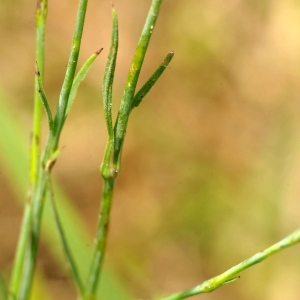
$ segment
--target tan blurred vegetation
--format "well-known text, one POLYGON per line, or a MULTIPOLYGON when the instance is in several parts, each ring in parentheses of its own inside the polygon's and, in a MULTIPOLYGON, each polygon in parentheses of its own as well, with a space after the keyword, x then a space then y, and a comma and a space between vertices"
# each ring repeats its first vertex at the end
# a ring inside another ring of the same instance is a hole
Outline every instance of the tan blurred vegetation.
MULTIPOLYGON (((122 171, 116 185, 107 256, 108 262, 137 299, 150 299, 153 294, 175 292, 195 285, 223 271, 275 242, 299 226, 300 121, 300 4, 292 0, 193 0, 179 1, 165 0, 150 45, 140 83, 146 79, 169 51, 174 50, 175 56, 170 66, 139 108, 134 111, 131 117, 124 149, 122 171)), ((99 168, 106 141, 106 135, 101 102, 101 85, 104 66, 109 47, 111 23, 110 1, 90 1, 80 58, 80 63, 100 47, 105 48, 81 87, 63 134, 61 145, 63 149, 54 173, 88 224, 91 232, 95 232, 101 188, 99 168)), ((0 86, 9 97, 17 118, 21 121, 28 136, 31 129, 35 35, 35 1, 1 0, 0 5, 0 86)), ((211 294, 199 296, 193 299, 290 300, 299 299, 300 289, 299 246, 277 255, 243 273, 239 281, 225 286, 211 294)), ((78 1, 64 1, 52 0, 49 4, 46 40, 45 88, 54 110, 67 63, 78 1)), ((114 0, 119 15, 120 43, 114 93, 114 109, 116 114, 131 59, 151 1, 128 1, 114 0)), ((12 201, 8 183, 3 172, 1 176, 0 231, 1 266, 6 267, 11 263, 20 223, 21 209, 12 201)), ((41 268, 55 287, 59 286, 72 296, 72 289, 57 267, 53 266, 46 249, 42 248, 41 268)))

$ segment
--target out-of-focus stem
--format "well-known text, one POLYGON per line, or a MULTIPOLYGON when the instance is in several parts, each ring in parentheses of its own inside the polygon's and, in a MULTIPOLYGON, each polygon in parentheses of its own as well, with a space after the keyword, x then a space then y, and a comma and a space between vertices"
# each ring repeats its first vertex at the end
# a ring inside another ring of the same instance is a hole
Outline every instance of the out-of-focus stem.
POLYGON ((197 286, 166 297, 159 299, 162 300, 179 300, 194 296, 199 294, 208 293, 213 291, 225 284, 235 281, 239 278, 237 275, 244 270, 256 264, 261 262, 270 256, 286 248, 296 244, 300 242, 300 228, 294 232, 283 239, 277 243, 266 249, 257 253, 251 257, 242 262, 219 275, 208 280, 197 286))
MULTIPOLYGON (((41 126, 42 124, 42 105, 37 91, 37 87, 35 83, 34 110, 33 129, 31 145, 30 160, 30 179, 29 196, 25 206, 22 224, 19 238, 16 250, 11 280, 10 282, 9 293, 10 297, 17 295, 20 284, 20 282, 25 254, 30 228, 32 204, 31 203, 31 195, 35 189, 38 178, 38 173, 40 157, 41 126)), ((47 16, 47 0, 38 0, 36 12, 36 59, 40 68, 40 79, 43 80, 44 68, 44 52, 45 32, 45 28, 47 16)))

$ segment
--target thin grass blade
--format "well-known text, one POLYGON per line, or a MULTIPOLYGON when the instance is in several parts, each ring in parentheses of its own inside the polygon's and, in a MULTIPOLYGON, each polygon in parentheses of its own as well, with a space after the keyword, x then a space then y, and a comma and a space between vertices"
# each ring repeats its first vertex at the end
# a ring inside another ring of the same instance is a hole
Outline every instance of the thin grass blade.
POLYGON ((73 82, 66 110, 65 119, 66 119, 70 111, 77 93, 78 88, 80 84, 85 78, 92 65, 100 53, 102 52, 103 48, 101 48, 92 55, 84 64, 78 73, 73 82))
POLYGON ((132 109, 140 104, 144 98, 148 93, 166 69, 168 65, 172 59, 174 55, 174 54, 173 50, 172 52, 168 53, 164 60, 157 69, 150 77, 147 81, 142 87, 136 94, 133 100, 133 104, 132 109))

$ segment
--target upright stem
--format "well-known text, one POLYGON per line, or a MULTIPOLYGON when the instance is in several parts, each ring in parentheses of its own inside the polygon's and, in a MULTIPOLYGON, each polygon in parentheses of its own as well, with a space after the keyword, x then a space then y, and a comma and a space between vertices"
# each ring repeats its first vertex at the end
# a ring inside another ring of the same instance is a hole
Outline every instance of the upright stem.
MULTIPOLYGON (((35 84, 34 111, 33 131, 30 158, 30 178, 29 197, 27 201, 26 201, 21 229, 16 251, 10 286, 10 298, 19 293, 18 292, 25 254, 26 247, 30 230, 31 214, 32 209, 31 200, 31 196, 36 185, 38 174, 40 155, 40 149, 42 117, 42 106, 37 89, 35 84)), ((40 68, 40 77, 43 81, 44 69, 44 52, 45 32, 45 28, 47 16, 47 0, 38 0, 36 12, 36 59, 40 68)))
POLYGON ((163 0, 152 0, 151 6, 145 23, 143 28, 139 42, 134 55, 132 61, 129 71, 120 106, 116 123, 114 128, 115 134, 115 140, 114 163, 117 170, 120 168, 120 157, 125 135, 129 116, 133 106, 134 95, 139 76, 141 69, 145 56, 155 25, 160 9, 163 0))
POLYGON ((82 35, 84 24, 88 0, 80 0, 77 15, 76 23, 73 38, 71 52, 69 58, 68 65, 65 77, 60 95, 57 109, 54 121, 54 131, 55 129, 54 143, 53 147, 56 149, 58 145, 59 139, 60 134, 65 121, 66 109, 67 109, 69 97, 73 82, 77 65, 81 42, 82 35))
POLYGON ((108 229, 114 184, 115 180, 120 168, 121 152, 130 113, 133 106, 134 94, 141 69, 150 40, 159 12, 163 0, 152 0, 149 12, 136 50, 130 67, 115 126, 112 131, 111 112, 112 88, 118 44, 118 28, 116 12, 113 7, 113 25, 111 45, 108 61, 104 78, 103 91, 104 109, 108 132, 108 141, 101 169, 101 173, 104 180, 104 184, 98 224, 98 228, 94 253, 91 262, 86 289, 85 291, 84 300, 92 300, 96 299, 96 293, 105 252, 106 240, 108 229))
POLYGON ((101 269, 103 262, 106 246, 107 235, 110 216, 111 207, 112 203, 113 192, 115 180, 113 179, 107 179, 109 180, 104 180, 104 184, 102 193, 102 197, 98 221, 98 229, 96 238, 96 242, 89 272, 87 285, 86 287, 84 300, 91 300, 96 299, 96 294, 97 286, 99 279, 101 269))
MULTIPOLYGON (((50 129, 50 132, 42 160, 39 155, 40 149, 39 143, 40 139, 40 129, 41 117, 39 113, 35 114, 36 133, 33 139, 34 146, 32 152, 33 162, 31 172, 31 182, 34 182, 32 201, 32 207, 29 206, 30 212, 25 216, 28 216, 27 221, 31 226, 31 234, 27 241, 23 246, 23 253, 22 264, 25 259, 24 271, 23 269, 21 286, 18 292, 13 294, 18 296, 17 300, 27 300, 30 295, 37 255, 42 217, 44 203, 47 187, 48 176, 50 176, 51 170, 56 157, 53 157, 57 151, 61 131, 65 121, 65 117, 69 96, 72 86, 76 69, 80 47, 86 11, 88 0, 79 0, 79 4, 75 28, 70 56, 64 82, 62 88, 56 113, 54 123, 54 135, 50 129), (24 257, 25 247, 27 247, 26 257, 24 257)), ((38 47, 37 58, 40 71, 43 70, 43 64, 39 62, 39 58, 43 56, 44 40, 41 40, 40 47, 38 47)), ((38 0, 38 9, 44 5, 47 0, 38 0)), ((45 25, 40 18, 37 17, 37 27, 45 25)), ((41 110, 41 103, 35 105, 41 110)), ((42 31, 38 31, 38 37, 42 31)))
MULTIPOLYGON (((34 192, 32 200, 32 205, 30 217, 30 235, 27 242, 26 249, 24 266, 23 267, 22 280, 18 295, 18 300, 25 300, 29 299, 31 290, 36 262, 39 240, 44 202, 47 189, 48 176, 50 175, 52 164, 49 169, 45 168, 45 164, 42 164, 39 171, 39 175, 34 192)), ((52 136, 50 135, 48 139, 45 151, 43 156, 45 160, 50 160, 51 154, 50 154, 52 143, 52 136)))

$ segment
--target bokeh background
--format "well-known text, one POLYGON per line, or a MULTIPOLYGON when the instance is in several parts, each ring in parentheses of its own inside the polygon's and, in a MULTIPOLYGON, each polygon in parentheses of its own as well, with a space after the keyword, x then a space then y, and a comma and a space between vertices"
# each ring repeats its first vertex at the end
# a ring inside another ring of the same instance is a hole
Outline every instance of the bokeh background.
MULTIPOLYGON (((131 115, 124 148, 122 170, 117 181, 113 206, 106 264, 134 299, 150 299, 155 295, 172 293, 195 285, 222 272, 246 258, 272 244, 299 227, 300 165, 300 4, 293 0, 191 0, 179 1, 165 0, 147 54, 139 83, 143 83, 170 50, 175 50, 175 56, 167 70, 141 105, 131 115)), ((105 48, 80 88, 61 140, 62 151, 53 174, 81 215, 91 234, 95 234, 102 181, 98 171, 106 141, 101 94, 102 77, 110 41, 111 19, 111 1, 91 1, 88 8, 79 65, 101 46, 105 48)), ((28 142, 31 129, 35 54, 35 1, 0 0, 0 88, 4 98, 28 142)), ((198 296, 193 299, 287 300, 300 299, 300 270, 299 247, 295 246, 242 273, 240 281, 229 284, 210 294, 198 296)), ((45 89, 53 109, 55 109, 66 67, 78 2, 51 0, 49 4, 46 38, 45 89)), ((114 0, 119 18, 120 45, 115 78, 113 110, 116 115, 129 67, 151 0, 114 0)), ((23 210, 16 201, 15 186, 2 167, 0 171, 0 266, 8 274, 11 266, 23 210)), ((43 242, 40 248, 39 269, 50 299, 75 299, 74 288, 59 265, 52 256, 43 242)), ((0 154, 0 167, 6 160, 5 155, 0 154)))

